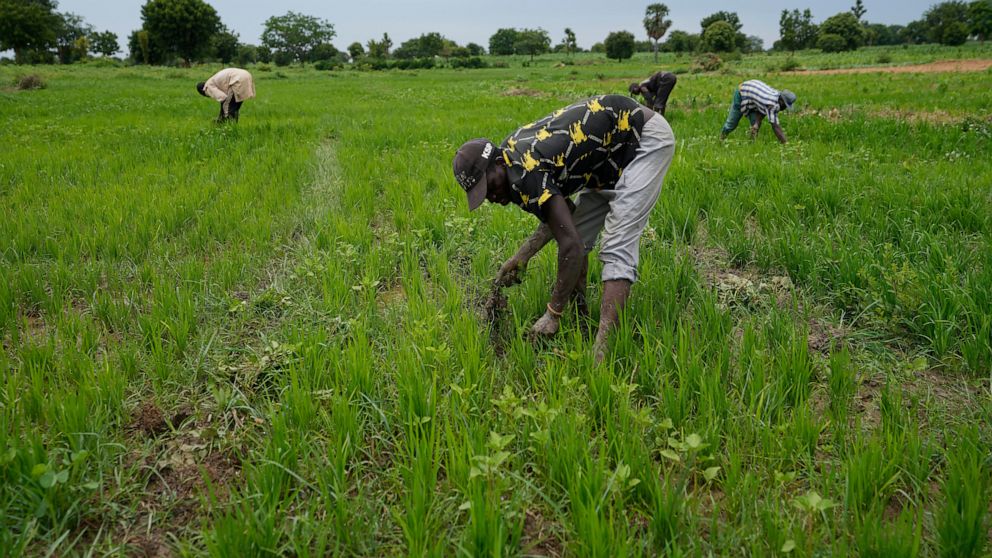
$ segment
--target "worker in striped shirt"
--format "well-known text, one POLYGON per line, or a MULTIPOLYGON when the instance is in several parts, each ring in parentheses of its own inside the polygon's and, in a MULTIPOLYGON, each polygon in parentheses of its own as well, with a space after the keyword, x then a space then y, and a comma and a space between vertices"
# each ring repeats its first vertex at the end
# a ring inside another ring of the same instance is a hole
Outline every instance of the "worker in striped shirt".
POLYGON ((783 144, 788 141, 779 123, 779 111, 791 109, 796 101, 796 95, 788 90, 776 90, 760 80, 750 80, 741 83, 735 91, 727 119, 721 131, 721 140, 726 138, 738 125, 742 117, 746 115, 751 123, 750 134, 753 140, 756 136, 763 120, 767 118, 778 140, 783 144))

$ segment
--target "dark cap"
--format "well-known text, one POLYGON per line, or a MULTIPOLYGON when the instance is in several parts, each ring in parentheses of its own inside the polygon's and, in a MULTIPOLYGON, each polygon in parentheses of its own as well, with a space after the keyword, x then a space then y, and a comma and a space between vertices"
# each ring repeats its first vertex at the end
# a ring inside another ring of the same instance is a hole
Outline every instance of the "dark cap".
POLYGON ((196 89, 199 94, 203 96, 206 96, 205 89, 206 82, 198 82, 196 85, 196 89))
POLYGON ((487 182, 486 171, 498 152, 496 146, 489 140, 485 138, 477 138, 466 142, 457 150, 453 163, 453 172, 458 183, 467 194, 469 209, 473 210, 479 207, 486 198, 487 190, 487 182))

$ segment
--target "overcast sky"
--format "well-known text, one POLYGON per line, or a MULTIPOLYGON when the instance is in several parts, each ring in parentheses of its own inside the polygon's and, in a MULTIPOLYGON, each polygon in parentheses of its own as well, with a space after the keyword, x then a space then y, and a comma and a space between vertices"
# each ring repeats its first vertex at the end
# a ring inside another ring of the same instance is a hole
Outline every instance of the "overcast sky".
MULTIPOLYGON (((292 11, 324 18, 332 23, 337 34, 333 42, 341 50, 356 40, 363 44, 387 31, 395 45, 426 32, 436 31, 461 44, 475 42, 487 47, 489 37, 500 27, 541 27, 549 31, 554 43, 560 42, 564 28, 571 27, 575 31, 579 45, 586 48, 603 39, 610 31, 629 30, 640 39, 647 39, 642 24, 645 7, 653 1, 607 0, 545 0, 514 2, 458 0, 427 0, 417 1, 385 0, 332 1, 320 0, 282 0, 278 2, 261 2, 241 0, 208 0, 226 25, 239 34, 242 42, 257 44, 266 18, 292 11)), ((761 37, 768 49, 778 37, 779 15, 783 9, 811 8, 816 22, 838 12, 848 10, 854 0, 793 1, 667 0, 673 22, 672 29, 699 32, 699 20, 718 10, 737 11, 745 33, 761 37)), ((140 8, 146 0, 59 0, 59 11, 77 13, 98 30, 110 30, 117 33, 122 48, 126 49, 128 35, 140 26, 140 8)), ((867 21, 891 24, 904 24, 919 17, 935 0, 864 0, 867 21)))

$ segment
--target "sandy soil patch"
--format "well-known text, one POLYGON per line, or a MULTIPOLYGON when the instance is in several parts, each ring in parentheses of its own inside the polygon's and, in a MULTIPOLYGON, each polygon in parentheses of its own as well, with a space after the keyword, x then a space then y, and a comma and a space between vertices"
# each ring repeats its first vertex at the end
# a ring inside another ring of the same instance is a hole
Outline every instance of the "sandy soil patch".
POLYGON ((871 73, 936 73, 959 72, 980 72, 992 68, 992 60, 973 59, 969 60, 950 60, 940 61, 924 64, 918 64, 895 66, 887 66, 829 69, 823 70, 801 70, 788 73, 792 74, 813 75, 852 74, 871 73))

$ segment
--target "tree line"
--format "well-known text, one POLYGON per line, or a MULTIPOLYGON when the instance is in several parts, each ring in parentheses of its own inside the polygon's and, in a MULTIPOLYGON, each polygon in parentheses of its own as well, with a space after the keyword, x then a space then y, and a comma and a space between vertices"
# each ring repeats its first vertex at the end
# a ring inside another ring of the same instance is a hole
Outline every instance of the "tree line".
POLYGON ((72 63, 90 55, 112 56, 120 51, 117 34, 109 31, 97 31, 80 16, 69 12, 61 13, 56 10, 58 6, 56 0, 0 0, 0 50, 13 50, 16 62, 22 64, 53 63, 57 61, 64 64, 72 63))
POLYGON ((814 47, 829 52, 857 49, 863 46, 935 43, 952 46, 964 44, 971 37, 984 42, 992 32, 992 0, 976 0, 969 3, 961 1, 946 1, 931 6, 920 18, 905 25, 888 25, 877 23, 868 23, 864 18, 867 11, 861 0, 857 0, 851 10, 831 16, 818 25, 812 22, 813 17, 810 10, 783 10, 780 19, 780 38, 775 45, 775 49, 792 51, 814 47))
MULTIPOLYGON (((830 52, 851 50, 864 46, 934 43, 955 46, 964 44, 970 37, 985 42, 992 32, 992 0, 975 0, 969 3, 959 0, 947 1, 932 5, 920 18, 904 26, 868 22, 865 18, 867 10, 862 0, 857 0, 849 10, 832 15, 819 23, 815 23, 811 9, 782 10, 780 18, 780 36, 771 49, 790 51, 815 48, 830 52)), ((743 34, 740 20, 736 12, 719 11, 701 20, 699 33, 691 33, 679 30, 672 31, 665 42, 659 44, 660 50, 670 52, 752 52, 762 50, 761 39, 743 34)), ((661 4, 649 6, 644 25, 657 20, 652 15, 652 9, 668 14, 667 7, 661 4)), ((648 29, 649 36, 658 44, 658 38, 668 30, 662 24, 654 34, 648 29)))
MULTIPOLYGON (((348 61, 382 66, 392 59, 395 65, 432 64, 436 57, 456 60, 465 66, 484 65, 478 58, 486 54, 486 48, 474 42, 462 46, 436 32, 422 34, 395 47, 388 34, 364 43, 354 42, 341 52, 331 43, 337 32, 328 20, 291 11, 267 19, 258 45, 243 43, 238 35, 223 24, 215 9, 204 0, 148 0, 141 8, 142 27, 132 32, 127 41, 133 63, 190 65, 194 61, 213 60, 244 65, 261 62, 281 65, 311 63, 328 68, 348 61)), ((850 9, 815 23, 810 9, 783 10, 780 19, 780 37, 771 48, 791 51, 814 48, 832 52, 855 49, 862 46, 931 43, 961 45, 971 37, 984 42, 992 32, 992 0, 951 0, 932 5, 920 18, 904 26, 868 23, 863 0, 857 0, 850 9)), ((14 50, 16 63, 70 63, 95 55, 109 57, 121 51, 116 33, 95 30, 77 14, 58 12, 57 0, 0 0, 0 50, 14 50)), ((589 49, 621 61, 636 52, 671 52, 757 52, 765 49, 761 38, 744 34, 738 13, 720 10, 702 19, 698 33, 670 29, 669 7, 655 2, 646 7, 643 23, 648 40, 638 40, 630 30, 615 31, 589 49)), ((500 28, 488 39, 488 54, 537 56, 551 51, 569 55, 580 51, 575 33, 568 27, 556 42, 544 28, 500 28)))

